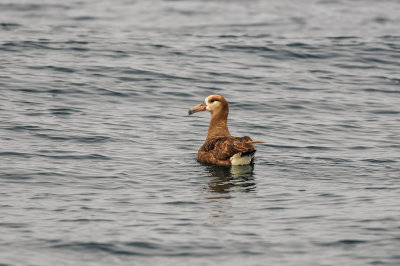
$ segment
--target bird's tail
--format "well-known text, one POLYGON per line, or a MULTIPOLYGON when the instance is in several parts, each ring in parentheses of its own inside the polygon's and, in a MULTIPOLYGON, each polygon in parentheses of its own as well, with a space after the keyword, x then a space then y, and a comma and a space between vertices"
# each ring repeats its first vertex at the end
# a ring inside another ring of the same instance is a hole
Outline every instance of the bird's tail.
POLYGON ((263 141, 252 141, 249 143, 254 144, 261 144, 266 142, 263 141))

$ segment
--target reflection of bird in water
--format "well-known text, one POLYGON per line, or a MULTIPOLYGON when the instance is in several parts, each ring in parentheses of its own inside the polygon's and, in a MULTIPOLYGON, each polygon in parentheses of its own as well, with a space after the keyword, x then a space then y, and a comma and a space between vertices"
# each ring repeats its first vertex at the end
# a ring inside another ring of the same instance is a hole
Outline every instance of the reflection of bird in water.
POLYGON ((207 165, 206 168, 212 178, 208 183, 210 191, 218 193, 228 193, 232 191, 236 191, 247 192, 254 191, 255 185, 253 175, 254 166, 252 165, 231 166, 207 165))
POLYGON ((209 219, 207 223, 224 225, 231 222, 235 216, 232 210, 230 201, 226 200, 231 198, 233 192, 250 192, 255 190, 256 186, 253 175, 253 165, 234 166, 228 167, 230 166, 210 165, 208 164, 203 167, 209 174, 210 178, 206 189, 211 192, 206 194, 214 194, 206 197, 214 202, 211 206, 210 215, 209 219))

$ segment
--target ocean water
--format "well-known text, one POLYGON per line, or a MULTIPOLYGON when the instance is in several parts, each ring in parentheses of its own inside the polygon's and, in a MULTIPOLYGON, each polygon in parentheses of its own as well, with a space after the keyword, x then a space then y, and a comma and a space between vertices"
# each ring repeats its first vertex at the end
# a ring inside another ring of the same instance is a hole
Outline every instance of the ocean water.
POLYGON ((1 0, 0 8, 0 265, 332 265, 400 265, 400 2, 396 0, 373 1, 315 0, 228 1, 84 0, 55 1, 45 0, 1 0), (222 94, 230 103, 229 127, 234 136, 248 135, 266 144, 259 144, 254 166, 220 167, 199 164, 196 160, 197 151, 204 141, 210 116, 205 112, 187 116, 187 110, 211 94, 222 94))

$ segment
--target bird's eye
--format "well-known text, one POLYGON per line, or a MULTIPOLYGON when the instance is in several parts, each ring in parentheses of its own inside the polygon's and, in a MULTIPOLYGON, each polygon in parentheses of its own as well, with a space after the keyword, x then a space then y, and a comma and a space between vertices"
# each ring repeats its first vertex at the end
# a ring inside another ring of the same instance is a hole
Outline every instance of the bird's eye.
POLYGON ((212 103, 216 100, 211 99, 210 102, 211 103, 212 103))

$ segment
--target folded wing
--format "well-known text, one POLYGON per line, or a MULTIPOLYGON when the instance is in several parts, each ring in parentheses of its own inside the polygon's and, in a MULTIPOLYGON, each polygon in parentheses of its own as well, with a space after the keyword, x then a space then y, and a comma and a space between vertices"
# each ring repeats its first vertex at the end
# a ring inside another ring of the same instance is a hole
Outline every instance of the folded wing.
POLYGON ((198 161, 216 164, 223 164, 230 165, 230 159, 236 154, 240 154, 240 156, 249 155, 253 155, 256 150, 254 144, 260 142, 253 142, 251 138, 247 136, 243 137, 236 137, 231 136, 227 137, 223 137, 213 138, 207 139, 203 146, 200 149, 198 155, 198 161))

